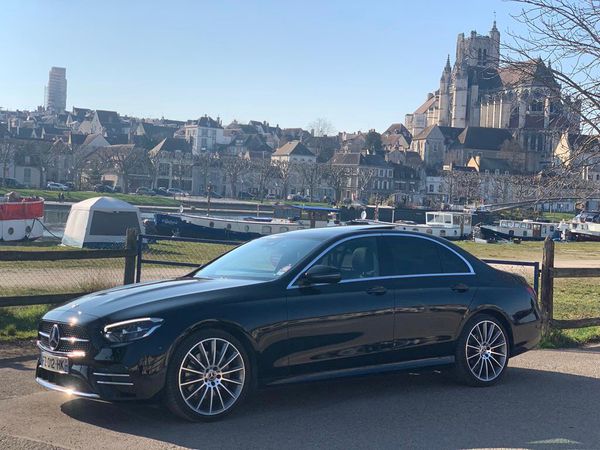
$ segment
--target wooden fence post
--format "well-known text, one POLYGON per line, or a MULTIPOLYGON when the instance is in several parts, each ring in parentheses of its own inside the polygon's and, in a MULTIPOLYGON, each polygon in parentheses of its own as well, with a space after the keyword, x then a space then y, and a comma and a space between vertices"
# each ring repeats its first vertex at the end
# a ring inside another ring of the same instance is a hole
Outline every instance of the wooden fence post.
POLYGON ((135 282, 136 259, 137 249, 137 230, 133 228, 128 228, 126 236, 126 249, 131 253, 125 257, 124 278, 123 285, 132 284, 135 282))
POLYGON ((541 286, 540 301, 542 320, 542 335, 547 335, 548 334, 553 317, 553 280, 554 258, 554 242, 549 236, 544 240, 541 276, 541 286))

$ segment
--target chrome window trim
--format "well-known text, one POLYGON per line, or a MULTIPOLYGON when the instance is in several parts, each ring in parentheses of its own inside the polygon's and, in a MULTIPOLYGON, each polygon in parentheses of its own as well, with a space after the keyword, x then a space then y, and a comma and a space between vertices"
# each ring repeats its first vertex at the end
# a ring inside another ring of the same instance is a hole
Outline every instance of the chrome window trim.
MULTIPOLYGON (((299 288, 301 286, 294 285, 301 275, 311 268, 319 259, 332 249, 346 241, 365 237, 396 236, 429 240, 441 246, 455 254, 465 263, 470 272, 448 273, 433 273, 419 274, 382 276, 341 280, 339 284, 362 281, 368 281, 390 279, 415 278, 430 277, 460 276, 467 275, 476 275, 472 265, 461 255, 453 249, 442 243, 425 235, 408 234, 400 232, 394 232, 392 233, 372 233, 349 236, 332 244, 320 253, 295 276, 287 286, 287 290, 299 288)), ((318 283, 311 286, 319 286, 326 285, 326 283, 318 283)))

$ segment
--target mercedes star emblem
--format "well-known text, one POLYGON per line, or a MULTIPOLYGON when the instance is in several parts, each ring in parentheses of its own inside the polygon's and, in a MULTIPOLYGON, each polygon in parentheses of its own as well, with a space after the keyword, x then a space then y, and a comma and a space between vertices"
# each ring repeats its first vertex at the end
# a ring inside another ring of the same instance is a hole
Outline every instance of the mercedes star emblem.
POLYGON ((56 350, 59 346, 60 342, 60 332, 58 324, 54 324, 50 332, 49 337, 49 342, 48 340, 49 345, 52 350, 56 350))

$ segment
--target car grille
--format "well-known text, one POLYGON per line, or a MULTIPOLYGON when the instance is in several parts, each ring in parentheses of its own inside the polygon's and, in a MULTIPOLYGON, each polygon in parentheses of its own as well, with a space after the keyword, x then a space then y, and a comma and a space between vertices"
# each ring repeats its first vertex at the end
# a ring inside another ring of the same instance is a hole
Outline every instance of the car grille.
POLYGON ((38 336, 41 346, 51 349, 49 342, 50 333, 54 325, 58 325, 61 339, 59 345, 54 351, 68 353, 76 351, 83 351, 88 353, 91 347, 89 339, 89 336, 83 328, 79 326, 47 321, 42 321, 39 327, 38 336))

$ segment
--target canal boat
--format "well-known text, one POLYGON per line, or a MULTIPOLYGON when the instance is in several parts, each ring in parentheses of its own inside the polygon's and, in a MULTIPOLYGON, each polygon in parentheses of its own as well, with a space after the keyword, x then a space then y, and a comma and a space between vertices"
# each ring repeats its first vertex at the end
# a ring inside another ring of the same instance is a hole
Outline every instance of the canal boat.
POLYGON ((560 224, 556 223, 528 220, 515 220, 505 219, 492 224, 479 224, 474 233, 477 238, 486 241, 503 240, 542 241, 547 237, 556 238, 560 238, 561 228, 560 224))
POLYGON ((468 212, 450 211, 433 211, 425 213, 426 223, 422 224, 411 221, 404 221, 386 222, 374 220, 369 220, 364 218, 351 221, 349 224, 362 224, 385 225, 393 226, 397 230, 421 233, 438 237, 442 237, 451 240, 455 240, 464 239, 470 236, 472 232, 472 213, 468 212))
POLYGON ((43 234, 44 199, 39 197, 22 197, 16 193, 12 192, 0 197, 0 242, 31 241, 40 238, 43 234))
POLYGON ((258 237, 290 231, 308 228, 317 228, 338 225, 336 217, 338 210, 334 208, 313 206, 285 205, 276 205, 274 209, 274 216, 225 217, 221 217, 213 215, 202 215, 183 213, 168 214, 164 213, 155 213, 154 218, 154 228, 157 234, 161 235, 222 240, 247 241, 258 237))
POLYGON ((575 216, 568 225, 568 230, 573 240, 582 241, 600 241, 600 212, 588 211, 583 211, 575 216))

